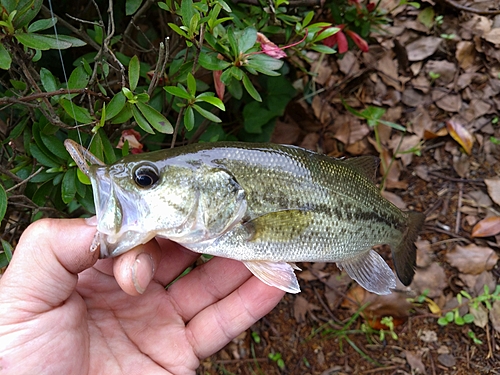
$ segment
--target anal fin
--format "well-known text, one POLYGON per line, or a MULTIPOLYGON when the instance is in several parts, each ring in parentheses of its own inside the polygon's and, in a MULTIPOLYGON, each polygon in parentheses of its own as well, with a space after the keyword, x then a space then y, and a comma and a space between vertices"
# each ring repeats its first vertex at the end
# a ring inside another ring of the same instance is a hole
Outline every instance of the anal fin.
POLYGON ((295 264, 291 265, 285 262, 255 261, 242 261, 249 270, 259 279, 266 284, 280 289, 286 292, 293 293, 300 293, 300 287, 293 269, 299 269, 295 264))
POLYGON ((362 287, 371 292, 381 295, 391 294, 391 289, 396 288, 396 279, 393 272, 382 257, 372 249, 356 257, 342 261, 336 262, 340 269, 345 269, 351 278, 358 282, 362 287))

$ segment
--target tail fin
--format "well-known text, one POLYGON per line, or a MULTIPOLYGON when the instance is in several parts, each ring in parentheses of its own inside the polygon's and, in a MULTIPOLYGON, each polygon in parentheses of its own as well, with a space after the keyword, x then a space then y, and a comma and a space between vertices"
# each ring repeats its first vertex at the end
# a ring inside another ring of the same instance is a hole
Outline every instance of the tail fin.
POLYGON ((423 213, 410 211, 408 213, 408 225, 403 238, 399 246, 393 248, 392 254, 397 275, 403 284, 407 286, 411 283, 415 273, 416 263, 416 247, 414 243, 416 240, 419 232, 424 224, 425 216, 423 213))

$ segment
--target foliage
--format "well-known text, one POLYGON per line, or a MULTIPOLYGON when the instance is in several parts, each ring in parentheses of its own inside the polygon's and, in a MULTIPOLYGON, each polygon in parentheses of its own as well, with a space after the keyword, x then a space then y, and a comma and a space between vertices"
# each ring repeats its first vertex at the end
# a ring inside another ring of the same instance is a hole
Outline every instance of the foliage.
MULTIPOLYGON (((323 22, 324 16, 305 7, 294 7, 281 0, 273 1, 271 8, 221 0, 180 1, 170 0, 156 3, 150 0, 95 1, 78 17, 62 18, 57 15, 73 12, 74 4, 56 4, 55 14, 44 7, 41 0, 1 0, 0 17, 0 120, 1 150, 0 219, 16 217, 13 222, 2 221, 2 233, 9 233, 8 240, 12 242, 27 224, 44 216, 81 216, 94 212, 92 190, 88 178, 81 173, 63 146, 64 139, 70 138, 85 146, 102 161, 109 164, 129 152, 140 152, 183 143, 220 141, 224 140, 269 141, 275 122, 295 94, 291 81, 297 68, 308 74, 307 50, 327 54, 335 53, 337 49, 326 46, 324 41, 340 31, 329 22, 323 22), (141 29, 144 17, 154 20, 141 29), (267 38, 279 41, 280 48, 267 38)), ((352 1, 328 1, 324 4, 335 14, 334 19, 366 39, 372 27, 384 22, 383 12, 352 1)), ((4 243, 0 261, 2 267, 10 258, 9 249, 4 243)))
MULTIPOLYGON (((475 319, 474 313, 481 309, 486 309, 486 311, 492 310, 492 302, 500 300, 500 285, 497 285, 494 292, 490 293, 489 287, 485 283, 484 289, 482 294, 476 297, 472 297, 469 293, 463 290, 456 296, 458 305, 451 310, 444 313, 437 321, 440 326, 446 326, 451 323, 461 326, 473 323, 475 319), (469 311, 461 316, 460 309, 464 304, 468 306, 469 311)), ((476 337, 473 331, 469 330, 468 335, 473 341, 476 344, 482 344, 482 341, 476 337)))

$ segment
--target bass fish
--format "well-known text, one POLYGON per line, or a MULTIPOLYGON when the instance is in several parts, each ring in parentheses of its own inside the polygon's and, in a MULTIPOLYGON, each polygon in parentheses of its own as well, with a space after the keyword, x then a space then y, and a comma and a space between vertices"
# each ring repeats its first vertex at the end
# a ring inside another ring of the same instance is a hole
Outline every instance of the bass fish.
POLYGON ((397 286, 394 273, 381 256, 371 248, 376 245, 385 244, 390 245, 397 275, 404 285, 411 284, 416 263, 416 249, 414 243, 425 219, 422 213, 401 210, 381 196, 374 180, 379 161, 375 156, 364 156, 341 160, 293 146, 228 142, 194 144, 177 148, 127 156, 110 165, 106 165, 84 148, 71 140, 66 140, 65 146, 79 167, 91 179, 96 207, 98 239, 101 257, 114 257, 157 236, 168 238, 195 252, 240 260, 257 277, 265 283, 291 293, 298 293, 300 288, 294 272, 296 262, 335 262, 365 289, 378 294, 388 294, 397 286))

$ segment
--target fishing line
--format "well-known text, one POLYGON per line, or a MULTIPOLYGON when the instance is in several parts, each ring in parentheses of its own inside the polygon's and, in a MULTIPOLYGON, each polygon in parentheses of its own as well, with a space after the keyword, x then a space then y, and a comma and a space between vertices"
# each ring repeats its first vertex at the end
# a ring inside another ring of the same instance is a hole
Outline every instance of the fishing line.
MULTIPOLYGON (((62 49, 58 48, 58 52, 61 64, 63 75, 65 81, 66 87, 68 94, 68 99, 70 103, 76 130, 77 130, 78 137, 80 144, 82 144, 82 140, 80 132, 78 123, 76 119, 76 115, 69 87, 68 79, 63 59, 61 50, 62 49)), ((58 35, 57 28, 55 20, 56 20, 53 10, 52 5, 52 1, 48 0, 50 15, 53 22, 53 26, 56 43, 59 45, 60 40, 58 35)))

